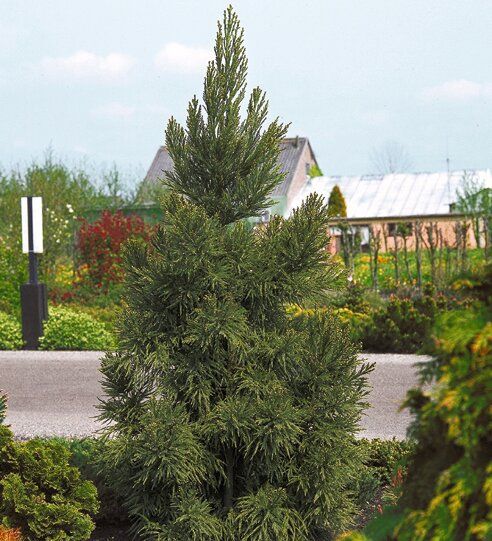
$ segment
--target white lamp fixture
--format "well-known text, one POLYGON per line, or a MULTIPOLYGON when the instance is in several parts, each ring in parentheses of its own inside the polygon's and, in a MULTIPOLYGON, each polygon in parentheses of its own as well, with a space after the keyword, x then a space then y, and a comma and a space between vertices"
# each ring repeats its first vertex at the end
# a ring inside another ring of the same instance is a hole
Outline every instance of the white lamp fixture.
POLYGON ((42 197, 29 197, 21 197, 22 236, 22 249, 23 253, 43 253, 43 232, 42 209, 42 197))

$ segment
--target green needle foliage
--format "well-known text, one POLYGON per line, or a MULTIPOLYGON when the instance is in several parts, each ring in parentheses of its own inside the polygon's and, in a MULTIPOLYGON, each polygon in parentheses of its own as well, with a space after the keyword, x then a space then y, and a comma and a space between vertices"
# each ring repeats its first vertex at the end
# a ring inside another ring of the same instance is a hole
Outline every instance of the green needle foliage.
POLYGON ((292 318, 286 312, 287 304, 314 305, 325 300, 325 291, 339 283, 340 270, 331 263, 325 249, 329 212, 319 196, 311 196, 287 221, 276 216, 267 226, 252 229, 243 218, 256 215, 268 206, 268 194, 281 177, 275 164, 285 127, 274 121, 264 130, 268 105, 260 89, 253 90, 243 121, 239 114, 245 93, 247 63, 238 18, 230 7, 218 29, 214 60, 208 67, 202 108, 194 97, 190 104, 186 129, 171 120, 165 138, 175 164, 162 205, 164 218, 149 247, 135 240, 126 248, 126 307, 119 325, 118 350, 105 356, 102 367, 106 396, 101 417, 107 422, 106 470, 125 499, 135 530, 142 538, 175 541, 204 540, 323 540, 348 525, 355 510, 350 486, 361 470, 361 458, 355 435, 367 392, 366 376, 371 367, 360 361, 346 331, 326 315, 292 318))

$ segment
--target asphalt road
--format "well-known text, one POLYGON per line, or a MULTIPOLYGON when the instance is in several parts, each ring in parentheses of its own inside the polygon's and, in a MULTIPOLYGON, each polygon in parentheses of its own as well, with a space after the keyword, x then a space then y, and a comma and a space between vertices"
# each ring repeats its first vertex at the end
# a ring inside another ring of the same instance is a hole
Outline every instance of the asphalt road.
MULTIPOLYGON (((7 420, 17 437, 24 438, 35 436, 81 436, 93 434, 99 427, 96 420, 98 399, 101 395, 99 366, 100 352, 10 352, 0 351, 0 388, 7 392, 9 398, 7 420)), ((361 422, 361 435, 372 438, 404 438, 411 417, 407 411, 399 412, 398 408, 405 396, 407 390, 416 384, 415 363, 427 359, 422 355, 362 354, 367 360, 376 362, 376 368, 369 377, 372 388, 369 398, 370 406, 361 422)))

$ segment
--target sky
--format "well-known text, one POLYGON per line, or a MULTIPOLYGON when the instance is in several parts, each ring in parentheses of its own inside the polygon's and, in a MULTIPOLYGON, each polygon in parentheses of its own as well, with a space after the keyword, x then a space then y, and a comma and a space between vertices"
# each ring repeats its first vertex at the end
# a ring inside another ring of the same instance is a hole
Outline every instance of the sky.
MULTIPOLYGON (((245 29, 250 87, 258 85, 268 93, 271 115, 291 124, 289 135, 307 136, 325 175, 367 174, 375 169, 370 155, 388 141, 396 141, 406 149, 413 171, 444 171, 448 155, 451 169, 492 169, 492 0, 236 0, 233 4, 245 29)), ((61 0, 0 0, 0 165, 3 169, 41 157, 48 147, 63 159, 104 167, 113 163, 122 169, 144 175, 164 137, 165 126, 171 115, 184 122, 187 102, 194 94, 201 95, 205 67, 213 47, 217 23, 227 3, 213 0, 85 0, 81 2, 61 0)))

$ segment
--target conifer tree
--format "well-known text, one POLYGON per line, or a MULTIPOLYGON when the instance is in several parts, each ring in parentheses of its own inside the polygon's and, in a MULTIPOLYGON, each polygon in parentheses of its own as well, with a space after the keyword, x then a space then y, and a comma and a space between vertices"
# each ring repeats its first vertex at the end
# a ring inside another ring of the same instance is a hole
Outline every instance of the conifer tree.
POLYGON ((332 190, 329 197, 328 204, 328 209, 331 216, 336 217, 347 218, 347 211, 345 199, 338 185, 335 185, 332 190))
POLYGON ((268 113, 266 97, 260 89, 253 89, 242 120, 241 107, 246 91, 247 62, 238 15, 229 7, 218 27, 214 59, 207 68, 202 105, 194 97, 189 104, 186 128, 171 119, 166 130, 166 144, 175 164, 162 204, 164 217, 149 246, 135 240, 126 247, 126 305, 119 327, 119 349, 105 357, 102 367, 106 399, 102 406, 102 418, 108 421, 106 463, 113 482, 125 498, 135 529, 143 538, 176 541, 203 540, 239 541, 308 540, 325 539, 348 524, 354 509, 350 487, 361 466, 355 435, 365 399, 368 365, 358 360, 357 349, 335 321, 322 315, 295 319, 286 313, 287 304, 323 303, 326 290, 338 282, 339 270, 330 262, 326 249, 328 210, 319 196, 311 196, 287 219, 276 217, 265 227, 252 229, 244 218, 258 215, 269 206, 268 194, 282 178, 277 165, 279 144, 287 129, 277 119, 264 128, 268 113))

